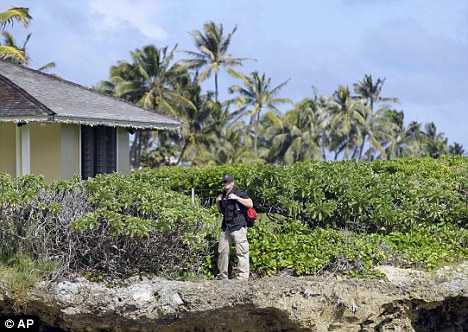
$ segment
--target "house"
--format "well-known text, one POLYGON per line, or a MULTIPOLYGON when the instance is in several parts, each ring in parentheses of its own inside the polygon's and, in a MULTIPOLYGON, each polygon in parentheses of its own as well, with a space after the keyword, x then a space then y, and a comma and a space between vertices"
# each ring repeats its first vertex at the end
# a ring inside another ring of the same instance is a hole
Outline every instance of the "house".
POLYGON ((5 61, 0 59, 0 172, 6 172, 13 176, 32 174, 43 175, 48 183, 57 179, 71 179, 76 173, 87 179, 101 173, 108 173, 116 171, 126 173, 130 171, 129 158, 129 134, 137 129, 164 130, 179 130, 181 122, 172 118, 155 113, 114 97, 102 94, 87 88, 51 75, 5 61))

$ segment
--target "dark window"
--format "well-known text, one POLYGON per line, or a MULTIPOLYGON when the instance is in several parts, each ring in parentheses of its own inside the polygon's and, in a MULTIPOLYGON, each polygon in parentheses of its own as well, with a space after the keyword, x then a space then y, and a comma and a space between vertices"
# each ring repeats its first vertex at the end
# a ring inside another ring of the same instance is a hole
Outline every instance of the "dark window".
POLYGON ((81 172, 83 180, 89 177, 94 177, 96 174, 109 173, 117 171, 116 162, 116 128, 101 126, 92 127, 88 126, 81 126, 81 172))

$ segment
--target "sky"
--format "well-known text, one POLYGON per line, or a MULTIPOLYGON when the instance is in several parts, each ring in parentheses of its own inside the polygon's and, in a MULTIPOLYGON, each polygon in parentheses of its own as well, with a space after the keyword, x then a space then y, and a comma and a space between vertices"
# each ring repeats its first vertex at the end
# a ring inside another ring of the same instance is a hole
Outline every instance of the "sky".
MULTIPOLYGON (((1 0, 0 12, 14 6, 29 8, 33 19, 27 30, 18 24, 6 29, 14 35, 18 45, 22 45, 28 33, 33 33, 26 47, 31 59, 30 66, 36 69, 50 62, 55 62, 57 66, 49 71, 67 80, 89 87, 109 78, 109 68, 121 60, 131 60, 130 52, 148 45, 196 51, 190 32, 203 29, 203 24, 209 21, 222 24, 226 33, 237 27, 228 52, 235 57, 252 59, 236 69, 248 75, 254 70, 271 78, 272 87, 291 79, 277 97, 288 97, 295 103, 314 96, 314 87, 319 94, 330 95, 341 85, 348 86, 352 92, 354 83, 361 82, 366 74, 375 80, 385 78, 381 96, 399 98, 400 104, 393 105, 396 110, 404 112, 406 126, 413 120, 423 124, 434 122, 439 132, 443 132, 451 144, 458 142, 468 152, 468 1, 462 0, 199 0, 1 0)), ((224 74, 220 74, 220 94, 228 97, 227 88, 235 82, 224 74)), ((214 90, 213 79, 204 84, 205 89, 214 90)), ((177 52, 178 59, 184 55, 177 52)))

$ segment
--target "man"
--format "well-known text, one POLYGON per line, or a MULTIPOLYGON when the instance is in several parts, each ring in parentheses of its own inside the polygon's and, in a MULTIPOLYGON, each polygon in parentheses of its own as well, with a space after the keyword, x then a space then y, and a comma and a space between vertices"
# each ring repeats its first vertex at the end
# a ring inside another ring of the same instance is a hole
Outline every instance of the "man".
POLYGON ((218 268, 219 270, 218 279, 228 279, 228 271, 230 247, 234 243, 236 246, 236 252, 238 259, 238 263, 236 279, 248 280, 250 271, 249 268, 249 246, 247 238, 247 223, 241 209, 246 209, 249 207, 253 207, 253 203, 246 193, 234 187, 234 179, 232 175, 226 174, 223 178, 224 193, 217 196, 216 201, 219 211, 223 214, 222 229, 219 241, 218 250, 218 268))

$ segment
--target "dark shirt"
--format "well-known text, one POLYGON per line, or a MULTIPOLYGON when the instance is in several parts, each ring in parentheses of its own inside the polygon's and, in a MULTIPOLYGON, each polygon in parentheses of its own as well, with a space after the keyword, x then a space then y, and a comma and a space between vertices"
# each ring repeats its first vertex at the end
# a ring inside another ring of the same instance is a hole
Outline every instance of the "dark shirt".
MULTIPOLYGON (((245 206, 235 200, 227 199, 226 193, 224 193, 221 200, 219 202, 219 207, 220 211, 223 215, 222 227, 222 231, 233 232, 238 230, 243 227, 247 227, 247 223, 245 219, 244 214, 245 206)), ((232 188, 231 193, 236 195, 242 198, 249 198, 249 196, 244 192, 236 188, 232 188)))

